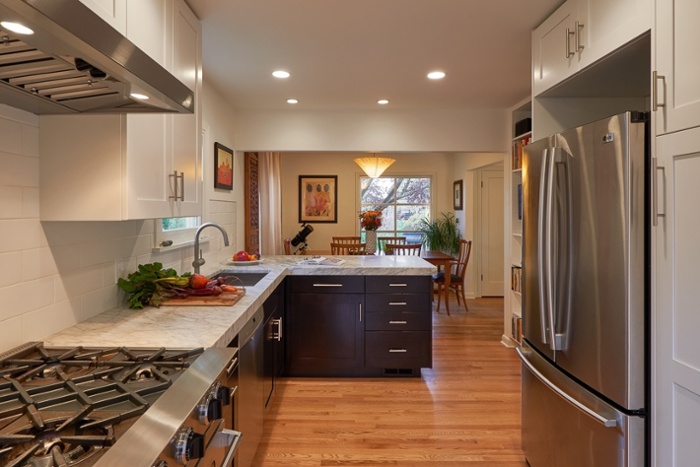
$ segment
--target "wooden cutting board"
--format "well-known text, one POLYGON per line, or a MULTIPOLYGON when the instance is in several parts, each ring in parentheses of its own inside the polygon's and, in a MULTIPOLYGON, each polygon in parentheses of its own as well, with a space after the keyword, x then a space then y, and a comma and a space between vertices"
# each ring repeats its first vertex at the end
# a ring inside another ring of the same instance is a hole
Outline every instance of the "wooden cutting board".
POLYGON ((184 298, 173 298, 161 302, 161 306, 231 306, 241 299, 245 294, 245 289, 240 289, 236 292, 224 292, 217 296, 192 296, 184 298))

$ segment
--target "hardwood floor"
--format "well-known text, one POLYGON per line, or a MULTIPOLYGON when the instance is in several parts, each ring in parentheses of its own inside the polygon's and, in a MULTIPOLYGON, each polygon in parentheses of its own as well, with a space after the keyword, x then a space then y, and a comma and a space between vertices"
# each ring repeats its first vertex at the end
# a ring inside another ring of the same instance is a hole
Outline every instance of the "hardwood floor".
POLYGON ((253 463, 254 467, 303 466, 451 466, 527 467, 520 446, 520 366, 515 352, 502 346, 500 342, 503 326, 503 299, 468 300, 469 312, 455 305, 450 316, 434 313, 433 369, 422 369, 422 378, 366 378, 358 379, 284 378, 279 383, 275 400, 267 416, 263 438, 253 463))

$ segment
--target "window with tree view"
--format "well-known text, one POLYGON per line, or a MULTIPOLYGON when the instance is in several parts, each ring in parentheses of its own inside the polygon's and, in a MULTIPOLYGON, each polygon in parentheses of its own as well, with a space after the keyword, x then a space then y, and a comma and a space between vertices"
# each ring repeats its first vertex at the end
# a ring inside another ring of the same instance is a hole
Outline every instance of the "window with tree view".
MULTIPOLYGON (((360 202, 360 212, 375 210, 382 212, 382 224, 378 231, 378 236, 401 236, 406 237, 408 243, 420 243, 421 239, 419 228, 423 219, 431 220, 431 178, 427 176, 413 177, 387 177, 371 178, 362 176, 360 180, 361 187, 360 202)), ((362 231, 363 239, 366 232, 362 231)))

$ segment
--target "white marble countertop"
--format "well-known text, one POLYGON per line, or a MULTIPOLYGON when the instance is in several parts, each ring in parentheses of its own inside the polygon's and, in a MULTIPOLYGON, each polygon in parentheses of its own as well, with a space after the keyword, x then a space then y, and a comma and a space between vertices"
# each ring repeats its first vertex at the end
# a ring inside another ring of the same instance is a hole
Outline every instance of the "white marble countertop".
POLYGON ((430 275, 436 272, 436 267, 418 257, 406 256, 342 256, 347 261, 340 266, 297 265, 305 256, 270 256, 264 258, 259 264, 246 266, 211 265, 205 264, 202 268, 202 274, 212 275, 221 270, 236 272, 268 272, 255 286, 246 287, 246 294, 234 306, 163 306, 159 308, 151 307, 140 310, 125 308, 114 308, 45 338, 44 345, 71 346, 77 345, 99 347, 111 346, 191 348, 225 347, 231 342, 245 324, 287 275, 430 275))

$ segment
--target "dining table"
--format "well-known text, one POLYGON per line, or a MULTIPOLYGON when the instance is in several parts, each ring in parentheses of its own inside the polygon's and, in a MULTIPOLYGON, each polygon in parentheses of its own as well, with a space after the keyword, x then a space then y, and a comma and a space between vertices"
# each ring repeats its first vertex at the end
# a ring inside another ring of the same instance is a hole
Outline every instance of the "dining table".
POLYGON ((444 273, 444 286, 446 291, 445 296, 445 304, 448 316, 449 314, 449 292, 451 280, 451 275, 450 271, 452 263, 456 261, 456 258, 446 253, 439 251, 423 251, 420 256, 424 260, 434 265, 438 268, 438 272, 443 269, 444 273))

